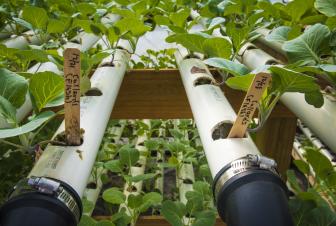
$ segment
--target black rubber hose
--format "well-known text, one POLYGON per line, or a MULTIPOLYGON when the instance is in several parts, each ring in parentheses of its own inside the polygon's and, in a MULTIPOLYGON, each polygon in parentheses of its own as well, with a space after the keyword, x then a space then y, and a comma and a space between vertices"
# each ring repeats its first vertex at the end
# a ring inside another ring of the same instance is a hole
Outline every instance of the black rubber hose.
POLYGON ((237 175, 228 180, 225 184, 219 191, 217 195, 217 206, 219 214, 228 226, 294 226, 288 207, 288 191, 283 181, 275 174, 267 170, 251 170, 237 175))

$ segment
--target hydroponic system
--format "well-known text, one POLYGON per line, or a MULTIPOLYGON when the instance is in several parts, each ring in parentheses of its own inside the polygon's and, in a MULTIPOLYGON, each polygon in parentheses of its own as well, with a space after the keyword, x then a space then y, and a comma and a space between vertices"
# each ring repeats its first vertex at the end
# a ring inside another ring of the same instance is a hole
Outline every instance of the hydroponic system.
POLYGON ((1 0, 0 8, 0 226, 164 226, 336 226, 336 0, 174 0, 1 0))

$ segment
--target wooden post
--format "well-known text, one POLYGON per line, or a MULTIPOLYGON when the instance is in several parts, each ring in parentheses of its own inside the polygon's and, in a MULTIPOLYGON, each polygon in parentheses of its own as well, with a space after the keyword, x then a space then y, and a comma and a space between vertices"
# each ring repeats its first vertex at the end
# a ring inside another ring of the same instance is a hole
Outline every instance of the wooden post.
POLYGON ((284 180, 286 177, 286 172, 289 167, 291 160, 291 155, 296 131, 297 123, 297 118, 293 117, 270 117, 262 129, 256 133, 256 144, 262 154, 271 158, 275 159, 278 165, 278 169, 284 180))
POLYGON ((68 145, 80 145, 81 141, 80 140, 80 50, 73 48, 69 48, 64 51, 64 68, 65 90, 65 101, 64 105, 65 115, 65 134, 68 145))

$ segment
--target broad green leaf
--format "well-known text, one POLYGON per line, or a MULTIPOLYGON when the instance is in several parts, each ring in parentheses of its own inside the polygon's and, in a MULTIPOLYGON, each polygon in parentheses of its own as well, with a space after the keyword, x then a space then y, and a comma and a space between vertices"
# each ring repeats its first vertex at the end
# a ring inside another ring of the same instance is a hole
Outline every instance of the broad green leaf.
POLYGON ((18 108, 24 103, 26 96, 28 88, 28 81, 21 76, 15 73, 3 68, 0 68, 0 95, 8 100, 14 107, 18 108))
POLYGON ((176 226, 184 226, 182 219, 184 215, 186 212, 185 208, 182 203, 174 202, 170 200, 166 200, 168 201, 163 202, 161 212, 164 217, 171 225, 176 226))
POLYGON ((30 93, 32 96, 37 109, 39 111, 45 107, 49 102, 53 100, 61 94, 64 90, 64 82, 63 77, 60 76, 52 72, 39 72, 41 73, 37 73, 30 79, 29 84, 29 89, 30 93))
POLYGON ((308 63, 314 62, 319 63, 322 55, 330 51, 329 46, 330 31, 327 26, 320 24, 316 24, 306 30, 303 34, 296 38, 290 41, 285 42, 282 47, 284 51, 286 51, 288 58, 290 62, 304 61, 308 63))
POLYGON ((186 197, 187 201, 186 206, 188 212, 195 211, 201 211, 203 208, 203 199, 202 195, 198 192, 194 191, 189 191, 187 192, 186 193, 186 197))
POLYGON ((148 210, 148 208, 153 207, 151 206, 157 205, 161 203, 163 199, 162 195, 156 192, 148 192, 150 193, 146 193, 143 197, 143 202, 141 206, 140 207, 140 212, 144 212, 148 210))
POLYGON ((85 2, 76 4, 77 7, 79 12, 83 15, 88 16, 86 15, 94 14, 96 11, 96 9, 94 5, 87 3, 83 3, 85 2))
POLYGON ((170 21, 172 21, 174 25, 180 27, 184 27, 184 25, 186 21, 190 14, 190 9, 188 8, 183 8, 175 12, 170 13, 169 17, 170 21))
POLYGON ((293 160, 293 162, 295 165, 302 173, 307 175, 308 173, 309 175, 309 165, 305 162, 302 160, 293 160))
POLYGON ((278 42, 282 43, 288 40, 288 34, 291 29, 291 27, 285 26, 281 26, 272 30, 270 34, 269 34, 264 38, 268 41, 273 42, 278 42))
POLYGON ((130 176, 129 181, 136 182, 134 183, 141 181, 148 180, 153 178, 157 175, 153 173, 149 173, 147 174, 143 174, 134 176, 130 176))
POLYGON ((143 201, 143 196, 140 194, 136 195, 134 194, 130 194, 127 199, 127 203, 128 207, 132 209, 136 209, 136 208, 140 207, 143 201))
POLYGON ((291 213, 293 217, 294 222, 296 226, 305 226, 309 225, 306 219, 309 214, 310 211, 316 207, 316 204, 312 201, 305 201, 298 198, 295 198, 289 201, 289 208, 291 213))
POLYGON ((111 160, 105 163, 104 164, 104 168, 105 168, 111 171, 112 172, 121 172, 122 170, 122 166, 121 168, 120 161, 118 160, 111 160))
POLYGON ((323 70, 323 71, 332 73, 336 73, 336 65, 328 64, 322 64, 318 66, 323 70))
POLYGON ((284 68, 275 66, 273 66, 268 69, 272 72, 272 87, 276 88, 282 91, 283 92, 301 92, 303 93, 308 92, 312 92, 320 89, 318 85, 315 83, 316 79, 314 78, 301 73, 296 72, 289 69, 284 68))
POLYGON ((185 149, 185 145, 181 144, 183 143, 177 142, 173 141, 175 142, 171 142, 166 145, 167 149, 176 154, 181 152, 181 153, 185 151, 186 147, 185 149))
POLYGON ((325 179, 328 175, 330 173, 334 171, 333 167, 331 164, 330 160, 321 153, 319 151, 311 149, 306 149, 305 152, 306 150, 305 156, 307 160, 312 167, 318 178, 325 179))
POLYGON ((317 108, 318 108, 322 107, 324 103, 324 99, 323 94, 319 91, 321 90, 317 90, 313 92, 306 92, 305 95, 305 99, 308 104, 312 105, 317 108))
POLYGON ((178 129, 169 129, 170 134, 176 139, 182 139, 184 136, 183 132, 182 134, 178 129))
POLYGON ((79 226, 96 226, 96 221, 92 218, 91 217, 84 214, 83 215, 78 225, 79 226))
POLYGON ((151 139, 149 140, 145 140, 144 143, 145 147, 150 151, 154 150, 158 150, 158 149, 160 146, 160 142, 157 140, 151 139))
POLYGON ((296 176, 294 170, 289 170, 286 172, 287 178, 287 180, 290 185, 291 189, 293 189, 294 192, 298 194, 303 191, 299 184, 296 176))
POLYGON ((296 22, 300 20, 302 16, 306 13, 306 11, 312 8, 314 0, 296 0, 289 2, 285 7, 286 13, 288 13, 291 17, 293 22, 296 22))
POLYGON ((216 17, 212 19, 208 27, 208 30, 214 29, 215 28, 222 24, 226 21, 226 19, 222 17, 216 17))
POLYGON ((125 145, 127 146, 123 146, 119 151, 120 159, 120 163, 123 165, 127 165, 129 167, 133 166, 139 159, 140 154, 138 150, 134 148, 129 147, 131 146, 125 145))
POLYGON ((118 188, 114 187, 112 188, 110 188, 104 191, 102 196, 105 201, 112 204, 121 204, 125 202, 126 201, 126 197, 118 188))
POLYGON ((332 17, 330 17, 327 19, 325 24, 328 26, 330 30, 332 30, 336 28, 336 16, 332 17))
POLYGON ((18 24, 30 30, 33 30, 33 26, 31 24, 24 20, 23 19, 14 17, 13 20, 18 24))
POLYGON ((20 51, 19 49, 11 48, 9 48, 2 44, 0 44, 0 56, 4 58, 11 58, 15 57, 15 54, 20 51))
POLYGON ((31 6, 27 6, 23 8, 22 13, 22 18, 26 21, 30 23, 34 27, 38 29, 42 29, 45 30, 47 26, 48 20, 48 16, 46 10, 45 10, 42 8, 31 6))
POLYGON ((97 222, 95 226, 117 226, 115 224, 110 221, 106 220, 101 220, 97 222))
POLYGON ((196 52, 203 53, 204 47, 203 49, 203 44, 206 39, 206 38, 198 34, 192 34, 184 33, 182 34, 178 34, 172 35, 166 38, 166 41, 169 43, 175 42, 182 45, 183 46, 191 51, 196 52))
POLYGON ((232 46, 230 42, 227 39, 218 37, 213 37, 215 38, 206 39, 203 44, 204 52, 207 56, 212 57, 219 57, 229 59, 232 53, 232 46))
POLYGON ((19 127, 10 129, 0 129, 0 139, 9 137, 13 137, 30 132, 36 129, 42 125, 44 123, 50 119, 54 116, 55 116, 55 113, 51 111, 47 111, 41 113, 32 119, 32 120, 25 124, 19 127))
POLYGON ((316 0, 315 3, 315 8, 320 12, 326 15, 326 16, 331 17, 336 16, 336 1, 334 0, 316 0))
POLYGON ((89 213, 94 209, 95 205, 94 206, 93 202, 89 201, 87 198, 82 198, 83 212, 84 213, 89 213))
POLYGON ((241 27, 237 27, 235 23, 233 22, 229 22, 226 26, 226 33, 230 38, 231 40, 235 51, 239 51, 240 47, 245 43, 248 38, 250 30, 251 29, 247 26, 241 27))
POLYGON ((121 34, 125 33, 125 32, 129 31, 133 34, 132 35, 137 37, 141 36, 146 33, 146 32, 151 30, 151 28, 149 26, 145 25, 143 21, 135 17, 127 17, 120 20, 115 23, 115 27, 116 27, 119 29, 121 34))
POLYGON ((248 74, 248 75, 232 77, 228 78, 225 83, 231 88, 244 91, 247 91, 251 84, 255 76, 254 74, 248 74))
POLYGON ((204 210, 196 213, 195 212, 195 216, 196 218, 192 225, 193 226, 203 226, 208 225, 206 226, 215 225, 216 219, 216 214, 214 210, 204 210))
POLYGON ((3 116, 9 124, 15 124, 17 122, 16 117, 16 109, 7 99, 2 96, 0 96, 0 117, 3 116))
POLYGON ((50 101, 46 104, 45 108, 55 107, 60 106, 64 104, 64 94, 63 91, 60 95, 50 101))
POLYGON ((154 19, 157 24, 163 26, 167 26, 171 25, 171 23, 169 19, 170 18, 168 18, 165 16, 159 15, 155 15, 154 19))
POLYGON ((238 62, 235 62, 221 58, 210 58, 203 61, 206 64, 220 69, 230 73, 231 74, 235 76, 240 76, 248 74, 250 72, 248 68, 244 65, 238 62))
POLYGON ((15 53, 15 55, 23 61, 27 61, 30 62, 34 61, 41 62, 47 62, 49 61, 47 53, 45 51, 37 49, 33 49, 29 50, 22 50, 15 53))
POLYGON ((48 33, 60 33, 64 32, 69 25, 70 20, 62 20, 50 19, 48 23, 47 29, 48 33))

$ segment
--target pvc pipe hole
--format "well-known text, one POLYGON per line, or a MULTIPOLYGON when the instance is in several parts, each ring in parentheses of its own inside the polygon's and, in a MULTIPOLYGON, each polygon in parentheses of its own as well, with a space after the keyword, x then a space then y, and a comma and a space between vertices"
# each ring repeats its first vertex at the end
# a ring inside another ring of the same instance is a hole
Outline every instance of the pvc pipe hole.
POLYGON ((142 164, 138 162, 136 163, 135 163, 134 167, 142 167, 142 164))
POLYGON ((269 60, 268 60, 264 63, 267 65, 275 65, 279 63, 275 60, 271 59, 269 60))
POLYGON ((207 85, 212 84, 212 80, 209 78, 205 77, 201 77, 199 78, 194 81, 194 87, 201 85, 207 85))
POLYGON ((112 62, 106 62, 102 64, 98 67, 115 67, 115 64, 112 62))
POLYGON ((137 190, 137 188, 133 185, 127 188, 128 193, 129 192, 136 192, 137 190))
POLYGON ((150 154, 151 156, 152 157, 156 157, 157 155, 157 150, 151 150, 150 154))
POLYGON ((81 44, 81 40, 79 39, 74 39, 70 41, 71 43, 80 44, 81 44))
POLYGON ((80 131, 80 144, 78 145, 70 145, 67 143, 66 134, 65 136, 65 131, 62 132, 56 135, 55 137, 51 142, 52 145, 57 146, 79 146, 83 144, 83 139, 84 141, 83 137, 85 132, 85 130, 81 128, 80 131))
POLYGON ((92 87, 92 88, 88 90, 85 94, 85 96, 102 96, 103 94, 101 90, 95 87, 92 87))
POLYGON ((97 184, 95 182, 91 182, 87 184, 86 188, 89 189, 96 189, 97 188, 97 184))
POLYGON ((183 183, 186 184, 193 184, 193 181, 192 180, 187 178, 188 179, 183 179, 183 183))
POLYGON ((184 57, 182 58, 185 59, 201 59, 201 57, 197 55, 193 54, 189 54, 184 57))
MULTIPOLYGON (((233 125, 233 123, 228 121, 223 121, 225 122, 221 122, 217 125, 215 127, 212 132, 212 138, 213 140, 226 139, 229 134, 230 131, 233 125)), ((244 136, 245 139, 246 135, 246 133, 244 136)))

